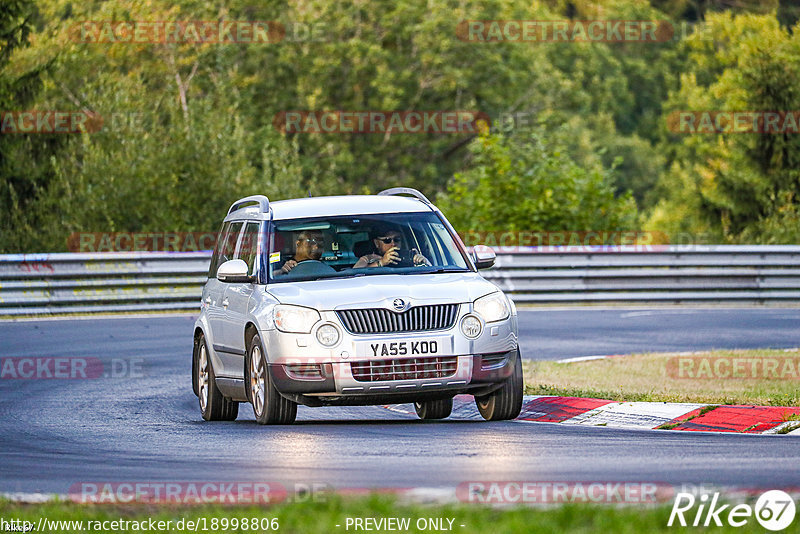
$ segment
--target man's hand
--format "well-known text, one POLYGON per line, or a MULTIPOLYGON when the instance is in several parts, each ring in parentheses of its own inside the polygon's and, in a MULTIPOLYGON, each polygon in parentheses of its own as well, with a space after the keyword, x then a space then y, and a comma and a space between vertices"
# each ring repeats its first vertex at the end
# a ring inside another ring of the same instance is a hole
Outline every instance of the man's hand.
POLYGON ((294 260, 289 259, 291 260, 286 261, 280 270, 280 272, 284 274, 288 274, 297 264, 298 263, 294 260))
POLYGON ((399 255, 397 247, 391 247, 383 256, 380 261, 380 265, 383 266, 392 265, 401 261, 400 255, 399 255))
POLYGON ((433 265, 431 263, 426 257, 419 253, 417 253, 413 256, 412 260, 415 266, 429 266, 433 265))

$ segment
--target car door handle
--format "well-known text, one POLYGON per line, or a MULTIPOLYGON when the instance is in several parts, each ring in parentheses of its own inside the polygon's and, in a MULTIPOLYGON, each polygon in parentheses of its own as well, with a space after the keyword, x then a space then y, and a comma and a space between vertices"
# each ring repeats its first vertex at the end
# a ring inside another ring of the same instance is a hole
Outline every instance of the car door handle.
POLYGON ((208 296, 206 296, 205 301, 206 304, 211 304, 211 299, 210 295, 208 296))
POLYGON ((222 304, 223 307, 227 308, 229 304, 229 301, 227 297, 223 299, 222 304))

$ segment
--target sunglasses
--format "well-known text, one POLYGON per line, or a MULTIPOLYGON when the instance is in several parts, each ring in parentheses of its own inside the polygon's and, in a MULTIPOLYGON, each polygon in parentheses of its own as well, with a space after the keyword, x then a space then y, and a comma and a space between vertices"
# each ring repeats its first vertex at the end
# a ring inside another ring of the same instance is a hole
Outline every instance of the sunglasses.
POLYGON ((402 241, 402 237, 397 236, 399 237, 378 237, 377 239, 384 243, 384 244, 395 243, 401 243, 402 241))
POLYGON ((306 238, 298 240, 307 242, 313 246, 316 246, 323 247, 325 243, 325 241, 321 239, 310 239, 306 238))

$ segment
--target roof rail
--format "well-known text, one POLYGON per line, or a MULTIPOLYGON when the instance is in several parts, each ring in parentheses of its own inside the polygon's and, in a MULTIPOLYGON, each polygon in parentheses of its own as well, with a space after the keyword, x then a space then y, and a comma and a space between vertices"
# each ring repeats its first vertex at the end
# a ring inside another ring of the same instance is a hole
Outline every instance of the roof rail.
POLYGON ((228 215, 235 211, 242 208, 244 205, 252 203, 258 203, 262 213, 267 213, 269 210, 269 200, 266 196, 262 195, 253 195, 241 199, 237 201, 232 204, 228 211, 228 215))
POLYGON ((424 202, 428 204, 432 204, 427 197, 416 189, 405 187, 396 187, 394 188, 387 189, 378 193, 378 195, 386 196, 387 195, 397 195, 406 194, 411 195, 424 202))

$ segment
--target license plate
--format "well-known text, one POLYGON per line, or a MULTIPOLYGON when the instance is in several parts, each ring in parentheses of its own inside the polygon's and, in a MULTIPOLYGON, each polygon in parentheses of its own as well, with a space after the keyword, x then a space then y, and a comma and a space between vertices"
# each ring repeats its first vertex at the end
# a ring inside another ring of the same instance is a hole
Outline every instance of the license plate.
POLYGON ((397 341, 378 341, 362 342, 358 344, 356 352, 357 357, 362 358, 396 358, 409 357, 432 356, 444 354, 448 354, 452 351, 451 346, 451 339, 447 337, 415 339, 397 341))

